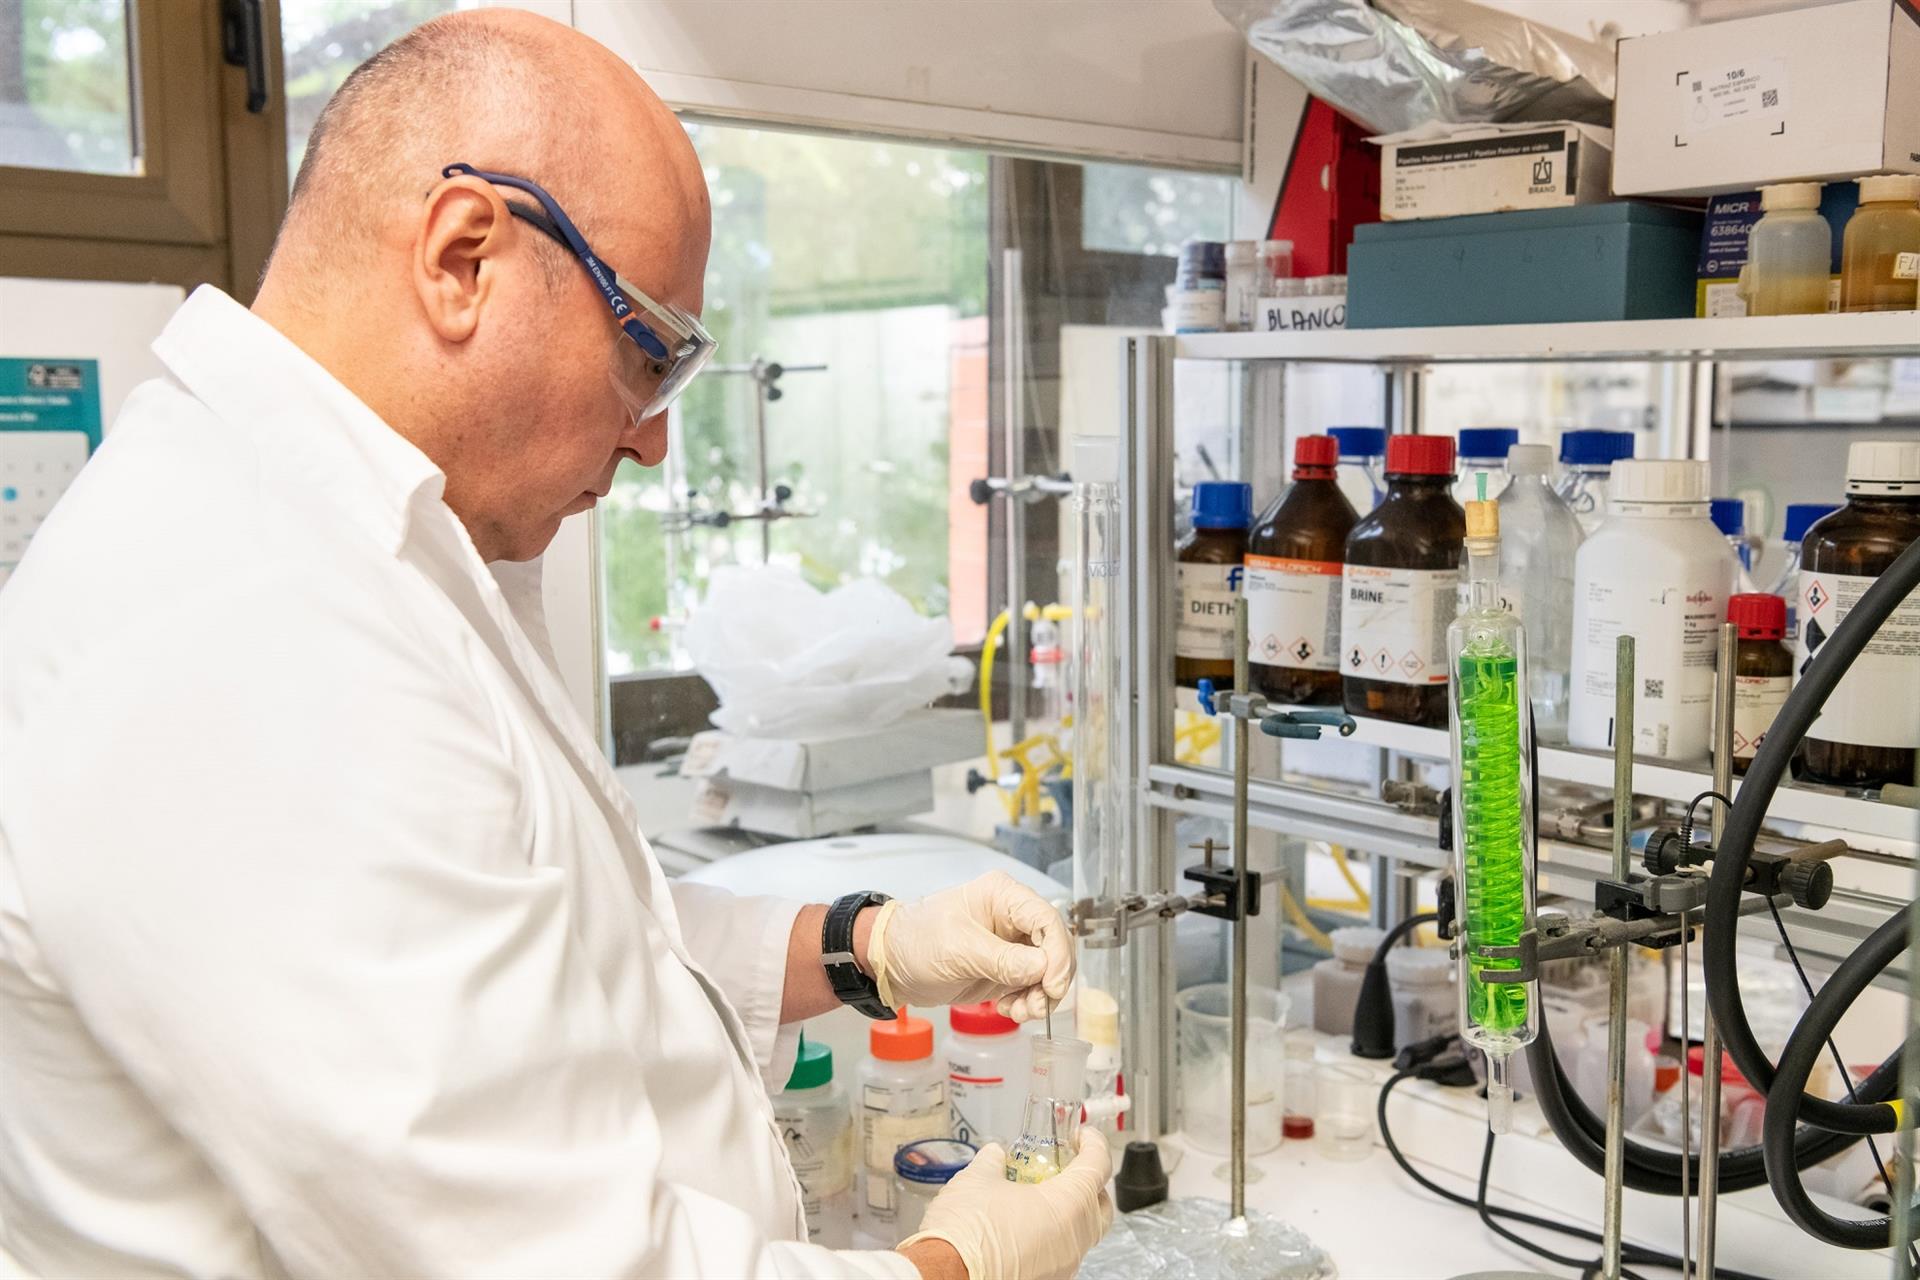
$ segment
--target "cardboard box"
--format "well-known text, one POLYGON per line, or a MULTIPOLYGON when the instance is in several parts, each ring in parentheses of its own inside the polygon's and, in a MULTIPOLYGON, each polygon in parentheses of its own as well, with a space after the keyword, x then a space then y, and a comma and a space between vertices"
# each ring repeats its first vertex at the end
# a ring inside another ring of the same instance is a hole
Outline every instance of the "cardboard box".
POLYGON ((1608 200, 1612 150, 1610 129, 1568 122, 1467 126, 1432 126, 1368 139, 1381 147, 1381 217, 1393 221, 1560 207, 1608 200))
POLYGON ((1845 0, 1834 3, 1627 39, 1618 43, 1613 188, 1616 195, 1700 196, 1790 181, 1835 181, 1873 172, 1920 172, 1920 15, 1908 0, 1845 0))

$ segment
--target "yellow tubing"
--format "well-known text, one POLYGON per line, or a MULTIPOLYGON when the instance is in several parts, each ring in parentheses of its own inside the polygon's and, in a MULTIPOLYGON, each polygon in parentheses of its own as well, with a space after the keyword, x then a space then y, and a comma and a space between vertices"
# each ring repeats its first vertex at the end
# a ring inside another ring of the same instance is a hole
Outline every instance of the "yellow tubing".
POLYGON ((1282 909, 1290 921, 1316 945, 1324 949, 1331 950, 1331 938, 1314 924, 1290 892, 1285 884, 1278 885, 1282 909))
MULTIPOLYGON (((980 706, 985 732, 985 755, 988 775, 997 788, 1000 771, 999 757, 995 744, 992 710, 992 674, 1002 636, 1010 621, 1009 611, 1002 610, 990 625, 982 645, 980 684, 980 706)), ((1038 816, 1043 798, 1039 790, 1038 773, 1028 766, 1023 756, 1015 756, 1022 771, 1022 781, 1015 793, 1000 793, 1009 816, 1017 820, 1026 808, 1030 816, 1038 816)), ((1057 604, 1039 606, 1029 602, 1023 608, 1023 618, 1028 621, 1046 620, 1058 623, 1070 620, 1073 615, 1070 607, 1057 604)), ((1069 758, 1050 735, 1046 739, 1051 746, 1053 756, 1067 769, 1069 758)), ((1008 749, 1011 756, 1020 748, 1031 750, 1038 739, 1029 739, 1008 749)))

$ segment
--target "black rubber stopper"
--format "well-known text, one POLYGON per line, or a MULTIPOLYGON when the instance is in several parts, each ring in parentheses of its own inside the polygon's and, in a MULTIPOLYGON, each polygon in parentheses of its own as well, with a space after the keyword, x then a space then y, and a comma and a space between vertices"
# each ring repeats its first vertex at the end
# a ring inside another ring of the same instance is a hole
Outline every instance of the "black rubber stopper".
POLYGON ((1121 1167, 1115 1178, 1115 1207, 1122 1212, 1129 1212, 1163 1202, 1168 1198, 1169 1181, 1162 1165, 1157 1145, 1150 1141, 1131 1141, 1126 1146, 1121 1167))

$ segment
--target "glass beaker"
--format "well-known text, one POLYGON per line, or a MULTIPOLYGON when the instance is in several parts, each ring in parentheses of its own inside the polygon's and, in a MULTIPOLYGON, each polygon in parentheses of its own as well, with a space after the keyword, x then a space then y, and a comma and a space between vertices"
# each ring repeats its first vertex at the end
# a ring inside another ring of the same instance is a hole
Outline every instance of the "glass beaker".
POLYGON ((1324 1063, 1319 1066, 1315 1139, 1318 1151, 1327 1158, 1344 1161, 1364 1159, 1371 1153, 1375 1124, 1375 1107, 1379 1086, 1371 1072, 1356 1066, 1337 1063, 1324 1063))
MULTIPOLYGON (((1185 988, 1176 995, 1179 1084, 1183 1131, 1192 1146, 1220 1154, 1231 1148, 1231 989, 1227 983, 1214 983, 1185 988)), ((1290 997, 1270 987, 1254 985, 1248 988, 1246 1091, 1246 1153, 1251 1156, 1275 1150, 1281 1139, 1284 1060, 1282 1034, 1290 1004, 1290 997)))
POLYGON ((1310 1139, 1314 1136, 1317 1102, 1317 1038, 1311 1030, 1302 1029, 1286 1034, 1283 1098, 1283 1137, 1292 1140, 1310 1139))
POLYGON ((1091 1044, 1085 1041, 1036 1036, 1031 1039, 1031 1072, 1021 1134, 1009 1151, 1005 1167, 1008 1180, 1023 1183, 1036 1183, 1056 1176, 1077 1152, 1091 1044))

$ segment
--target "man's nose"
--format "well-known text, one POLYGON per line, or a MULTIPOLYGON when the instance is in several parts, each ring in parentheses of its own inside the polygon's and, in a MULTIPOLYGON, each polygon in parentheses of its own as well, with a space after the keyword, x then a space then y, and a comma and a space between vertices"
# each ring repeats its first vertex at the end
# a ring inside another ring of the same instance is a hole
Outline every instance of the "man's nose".
POLYGON ((668 451, 667 413, 663 412, 629 425, 622 437, 622 447, 631 452, 644 467, 660 466, 668 451))

